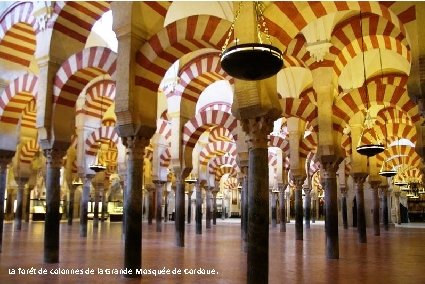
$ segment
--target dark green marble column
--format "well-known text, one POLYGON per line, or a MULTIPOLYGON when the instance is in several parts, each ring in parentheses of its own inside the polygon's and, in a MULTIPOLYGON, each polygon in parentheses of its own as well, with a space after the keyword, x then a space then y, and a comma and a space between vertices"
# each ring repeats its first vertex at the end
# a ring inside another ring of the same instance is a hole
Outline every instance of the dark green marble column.
POLYGON ((152 225, 152 222, 155 215, 155 194, 156 196, 155 189, 153 188, 148 188, 148 197, 149 195, 148 201, 149 205, 148 210, 148 224, 151 225, 152 225))
POLYGON ((305 177, 300 176, 296 176, 295 178, 294 176, 295 190, 295 226, 296 240, 303 240, 303 214, 302 193, 302 188, 305 178, 305 177))
POLYGON ((28 182, 28 178, 16 178, 16 181, 18 185, 17 194, 17 204, 15 213, 14 224, 15 230, 21 230, 22 223, 23 209, 24 192, 26 183, 28 182))
POLYGON ((285 190, 285 186, 282 184, 280 184, 279 187, 279 193, 280 213, 281 217, 280 224, 280 232, 286 232, 286 207, 285 190))
POLYGON ((217 209, 217 197, 216 199, 218 191, 215 191, 214 189, 213 194, 213 225, 216 225, 216 221, 217 209))
MULTIPOLYGON (((185 241, 184 239, 185 235, 185 186, 184 182, 180 180, 176 180, 176 184, 175 207, 175 218, 176 240, 176 245, 179 247, 184 247, 185 241)), ((190 202, 190 197, 189 200, 190 202)), ((190 208, 190 203, 189 206, 190 208)))
POLYGON ((192 184, 190 184, 188 185, 189 189, 187 193, 188 197, 188 201, 187 216, 187 223, 190 224, 192 219, 192 196, 193 192, 192 188, 192 184))
POLYGON ((154 183, 156 187, 156 228, 157 233, 162 231, 162 210, 163 190, 163 186, 165 182, 161 181, 154 181, 154 183))
POLYGON ((304 202, 305 214, 305 226, 306 228, 310 228, 311 214, 311 189, 310 187, 306 187, 304 188, 305 198, 304 202))
POLYGON ((196 212, 195 216, 196 224, 196 234, 202 234, 202 188, 200 184, 198 183, 195 184, 196 196, 196 212))
POLYGON ((367 176, 367 174, 363 173, 355 173, 354 175, 354 179, 356 192, 357 214, 357 225, 359 241, 361 243, 367 243, 366 228, 365 205, 364 202, 364 183, 367 176))
POLYGON ((341 191, 342 201, 342 213, 343 225, 344 229, 348 229, 348 224, 347 207, 347 188, 343 187, 341 187, 341 191))
POLYGON ((78 186, 73 185, 69 188, 69 192, 68 207, 67 205, 68 210, 67 214, 68 218, 68 225, 72 225, 73 221, 73 216, 75 197, 75 191, 77 187, 78 186))
POLYGON ((128 158, 127 159, 127 180, 125 190, 124 216, 125 222, 124 231, 124 269, 131 269, 133 274, 125 274, 124 277, 141 277, 141 275, 135 274, 136 269, 142 269, 142 211, 143 189, 143 155, 144 149, 149 143, 149 139, 142 138, 138 138, 134 137, 126 137, 124 141, 126 142, 128 158))
POLYGON ((382 199, 382 208, 383 220, 384 230, 387 231, 389 230, 389 226, 388 205, 388 198, 387 200, 388 194, 388 186, 386 185, 382 186, 380 186, 380 188, 382 199))
POLYGON ((324 156, 321 161, 321 173, 322 185, 325 192, 325 205, 326 209, 325 216, 326 244, 326 255, 328 259, 339 259, 339 249, 338 226, 338 216, 337 183, 336 173, 339 163, 338 157, 330 156, 324 156))
POLYGON ((215 187, 206 187, 206 229, 210 229, 211 227, 212 206, 212 189, 215 187))
POLYGON ((276 193, 271 189, 270 188, 271 202, 271 222, 272 228, 276 228, 277 226, 277 206, 276 193))
POLYGON ((83 184, 80 206, 80 237, 87 237, 87 233, 88 215, 87 217, 88 211, 88 204, 90 200, 90 193, 92 180, 94 176, 93 174, 88 174, 84 177, 83 184))
POLYGON ((3 227, 5 214, 4 216, 4 204, 6 187, 7 177, 7 165, 11 160, 14 154, 14 152, 4 151, 0 151, 0 254, 2 251, 3 227))
POLYGON ((101 187, 103 187, 99 181, 97 181, 95 182, 94 193, 94 201, 93 220, 93 227, 96 228, 99 226, 99 207, 100 195, 100 191, 104 189, 101 189, 101 187))
POLYGON ((47 149, 43 151, 46 158, 46 211, 45 218, 44 241, 44 263, 59 263, 59 252, 60 234, 59 230, 60 226, 60 215, 59 211, 60 203, 60 171, 62 164, 62 159, 66 152, 53 149, 47 149))
POLYGON ((374 235, 376 236, 380 236, 380 218, 379 213, 380 209, 379 202, 379 187, 380 181, 370 181, 371 188, 373 196, 373 219, 374 235))
POLYGON ((166 190, 164 192, 164 222, 167 222, 168 220, 168 197, 169 193, 166 188, 166 190))
POLYGON ((30 189, 30 187, 27 187, 24 192, 24 210, 24 219, 27 224, 29 221, 30 211, 31 193, 32 188, 33 190, 33 184, 30 189))

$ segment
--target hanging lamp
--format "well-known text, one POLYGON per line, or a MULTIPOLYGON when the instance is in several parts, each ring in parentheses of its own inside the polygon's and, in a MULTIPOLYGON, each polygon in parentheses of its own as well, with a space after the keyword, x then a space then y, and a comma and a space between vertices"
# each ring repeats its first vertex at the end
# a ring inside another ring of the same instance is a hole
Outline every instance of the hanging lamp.
MULTIPOLYGON (((241 1, 231 26, 228 32, 228 35, 222 48, 221 59, 221 67, 231 76, 238 79, 251 81, 258 80, 262 80, 270 77, 278 73, 283 68, 283 55, 279 48, 273 46, 271 42, 268 28, 263 15, 263 4, 258 1, 253 2, 256 21, 257 36, 258 42, 239 44, 239 43, 235 36, 235 46, 228 47, 230 39, 234 31, 235 24, 239 17, 243 2, 241 1), (263 33, 270 44, 263 43, 262 35, 263 33)), ((245 2, 244 5, 250 5, 250 2, 245 2)))
POLYGON ((192 174, 191 172, 189 175, 185 180, 185 182, 189 184, 193 184, 197 182, 197 180, 192 174))
MULTIPOLYGON (((398 172, 391 168, 388 168, 387 164, 387 160, 384 156, 384 161, 380 170, 379 175, 386 177, 392 177, 396 175, 397 173, 398 172)), ((388 143, 388 139, 387 126, 386 120, 384 120, 385 126, 385 141, 386 145, 388 143)), ((381 66, 381 73, 382 71, 382 65, 381 66)), ((385 104, 384 107, 385 109, 385 104)), ((382 60, 381 63, 382 64, 382 60)), ((381 78, 382 80, 382 77, 381 78)))
POLYGON ((377 141, 376 133, 373 128, 373 120, 370 114, 369 101, 368 91, 366 81, 367 78, 366 73, 365 60, 364 41, 362 23, 362 16, 360 11, 360 28, 362 40, 362 55, 363 65, 364 79, 363 88, 365 89, 367 100, 367 108, 362 132, 360 136, 359 143, 356 150, 359 154, 364 155, 368 157, 371 157, 383 152, 386 149, 382 143, 370 144, 365 144, 361 145, 361 143, 365 128, 366 129, 370 129, 375 134, 375 138, 377 141))
POLYGON ((76 178, 72 181, 72 185, 77 186, 83 185, 83 183, 80 177, 76 178))

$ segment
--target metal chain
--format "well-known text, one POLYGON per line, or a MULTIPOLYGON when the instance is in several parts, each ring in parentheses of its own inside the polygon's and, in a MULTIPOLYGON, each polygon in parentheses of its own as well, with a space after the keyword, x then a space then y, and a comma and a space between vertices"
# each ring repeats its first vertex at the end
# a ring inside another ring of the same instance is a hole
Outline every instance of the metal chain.
POLYGON ((239 16, 243 2, 241 1, 240 0, 239 5, 238 10, 237 10, 230 28, 228 32, 228 35, 222 48, 222 53, 226 50, 230 40, 231 36, 232 35, 234 31, 235 23, 237 20, 239 16))
POLYGON ((262 2, 256 1, 255 0, 254 5, 256 13, 257 23, 258 39, 261 44, 262 42, 262 38, 261 33, 263 28, 264 32, 262 32, 266 35, 266 39, 268 40, 270 44, 272 44, 271 39, 269 34, 269 30, 266 24, 266 22, 263 14, 264 6, 262 2))

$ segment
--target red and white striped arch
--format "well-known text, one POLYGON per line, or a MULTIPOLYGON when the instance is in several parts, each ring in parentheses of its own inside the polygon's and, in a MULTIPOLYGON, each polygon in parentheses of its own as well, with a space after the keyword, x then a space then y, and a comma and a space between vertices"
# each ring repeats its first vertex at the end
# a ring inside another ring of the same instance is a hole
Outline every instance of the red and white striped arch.
POLYGON ((12 124, 17 124, 22 115, 22 111, 26 108, 29 102, 36 99, 37 95, 37 77, 31 74, 26 74, 17 78, 10 83, 3 92, 0 97, 0 118, 2 122, 12 124))
POLYGON ((376 125, 377 124, 383 125, 387 124, 388 125, 394 123, 400 123, 410 125, 414 125, 414 124, 406 113, 400 110, 393 107, 387 107, 382 109, 377 113, 376 125))
POLYGON ((115 97, 116 92, 115 91, 115 81, 107 79, 109 80, 103 80, 96 83, 87 89, 87 93, 84 108, 84 113, 88 116, 90 116, 98 119, 102 119, 102 115, 106 113, 107 109, 113 104, 115 97))
POLYGON ((216 142, 208 143, 202 150, 199 155, 199 161, 201 166, 205 166, 208 164, 209 160, 215 156, 221 156, 225 154, 225 153, 229 153, 230 155, 235 157, 237 154, 237 148, 235 143, 224 141, 218 141, 216 142))
POLYGON ((99 143, 97 142, 106 143, 110 140, 117 145, 119 141, 119 137, 114 127, 107 126, 103 126, 93 131, 88 137, 85 142, 85 151, 86 155, 94 156, 96 155, 99 148, 99 143))
POLYGON ((310 163, 309 168, 309 175, 312 176, 318 171, 320 171, 321 165, 320 161, 317 160, 315 161, 312 160, 310 163))
POLYGON ((335 63, 334 68, 334 72, 338 76, 349 61, 364 50, 365 51, 373 49, 381 49, 392 50, 400 55, 410 62, 410 47, 407 39, 394 24, 383 18, 372 14, 365 14, 362 17, 363 32, 360 28, 360 21, 359 16, 355 15, 339 24, 333 29, 331 40, 332 46, 329 51, 329 59, 335 63), (365 43, 362 49, 362 38, 365 43))
POLYGON ((395 27, 400 30, 403 35, 406 35, 407 33, 402 21, 385 5, 379 2, 359 1, 326 1, 308 2, 286 1, 280 2, 270 2, 266 7, 264 14, 266 22, 268 26, 270 35, 274 37, 286 48, 300 31, 310 23, 325 15, 332 14, 341 11, 361 11, 366 14, 376 14, 394 24, 395 27))
POLYGON ((372 105, 384 105, 392 107, 399 108, 409 115, 410 119, 415 123, 421 119, 419 112, 418 107, 408 96, 407 89, 391 85, 369 84, 369 85, 355 89, 349 93, 345 94, 341 98, 337 99, 332 108, 334 125, 334 129, 341 132, 350 119, 359 111, 365 111, 367 104, 372 105))
POLYGON ((234 156, 230 156, 224 155, 222 156, 218 156, 214 158, 211 159, 208 166, 209 172, 211 174, 215 174, 215 173, 217 169, 218 168, 224 165, 228 165, 235 168, 238 168, 237 162, 235 157, 234 156))
MULTIPOLYGON (((292 117, 296 117, 308 122, 313 122, 317 118, 318 114, 316 105, 309 101, 304 99, 290 98, 284 98, 280 100, 282 109, 282 116, 287 117, 285 118, 292 117)), ((318 130, 317 129, 317 123, 314 123, 314 131, 318 130)))
POLYGON ((107 75, 114 77, 116 69, 116 54, 108 48, 102 47, 91 47, 85 49, 80 52, 73 55, 62 64, 55 77, 53 94, 55 104, 73 108, 78 97, 78 96, 86 85, 93 79, 101 75, 107 75))
POLYGON ((230 177, 228 178, 224 181, 223 186, 226 189, 235 189, 237 188, 239 183, 238 184, 238 179, 233 177, 230 177))
POLYGON ((225 112, 231 113, 231 104, 227 102, 213 102, 207 104, 198 110, 198 114, 200 112, 213 110, 217 110, 225 112))
POLYGON ((24 128, 36 130, 36 103, 35 99, 33 99, 29 101, 29 102, 23 110, 22 113, 21 125, 21 129, 26 129, 24 128))
POLYGON ((94 24, 104 13, 110 9, 110 4, 106 1, 69 1, 65 2, 61 1, 56 1, 53 11, 57 16, 56 21, 50 23, 50 29, 53 25, 54 35, 57 33, 62 37, 71 38, 83 44, 85 44, 94 24))
POLYGON ((36 47, 35 19, 33 16, 33 2, 19 2, 12 5, 4 12, 0 21, 0 59, 1 59, 27 67, 29 66, 32 59, 33 59, 36 47))
POLYGON ((404 177, 405 180, 415 181, 417 182, 421 182, 423 178, 423 172, 419 169, 421 168, 413 167, 409 167, 409 168, 405 170, 400 174, 399 175, 403 177, 404 177))
POLYGON ((401 124, 391 124, 386 126, 381 124, 382 125, 375 125, 372 129, 368 129, 363 132, 361 143, 368 144, 372 143, 376 143, 375 137, 377 137, 383 141, 385 141, 386 131, 387 133, 387 140, 388 138, 387 144, 392 143, 400 138, 404 138, 409 140, 413 143, 417 143, 417 134, 416 127, 411 125, 401 124))
POLYGON ((236 142, 237 138, 237 119, 230 114, 225 112, 218 111, 212 110, 213 111, 199 113, 192 119, 185 124, 183 128, 183 147, 193 148, 198 140, 201 134, 212 126, 220 126, 224 128, 228 129, 233 136, 236 142))
POLYGON ((20 162, 24 164, 31 164, 32 161, 37 152, 39 152, 40 148, 36 140, 34 139, 30 139, 26 144, 22 146, 20 154, 20 162))
POLYGON ((205 54, 195 58, 182 67, 178 75, 180 79, 175 91, 176 92, 170 92, 168 96, 182 96, 182 103, 190 102, 195 103, 198 101, 199 97, 205 88, 217 81, 222 80, 228 80, 232 85, 234 80, 234 79, 223 70, 221 66, 219 53, 216 52, 205 54))
POLYGON ((300 157, 305 158, 306 158, 309 153, 311 152, 315 153, 317 148, 318 140, 317 133, 315 132, 311 132, 310 134, 303 138, 301 140, 299 144, 299 153, 300 157))
POLYGON ((144 148, 144 159, 149 160, 151 164, 152 163, 153 157, 153 149, 152 145, 148 145, 150 146, 144 148))
POLYGON ((341 140, 341 147, 344 151, 346 157, 350 157, 352 153, 352 142, 351 135, 343 134, 341 140))
POLYGON ((215 180, 218 181, 225 175, 228 174, 230 178, 231 177, 237 177, 237 172, 236 167, 231 166, 224 166, 226 167, 221 167, 217 168, 217 169, 215 173, 215 180))
POLYGON ((405 164, 410 165, 415 167, 419 167, 421 163, 421 159, 414 147, 411 147, 407 145, 394 145, 387 148, 381 153, 376 156, 377 160, 377 166, 380 167, 384 161, 388 159, 387 166, 391 167, 397 167, 398 165, 405 164))
POLYGON ((160 158, 160 167, 164 168, 168 168, 170 164, 171 157, 171 153, 169 148, 166 149, 166 150, 161 153, 160 158))
POLYGON ((161 118, 160 117, 157 121, 157 128, 156 132, 163 136, 167 142, 168 143, 170 143, 171 131, 171 125, 169 121, 161 118))
POLYGON ((269 138, 268 147, 276 147, 281 149, 285 156, 289 154, 289 142, 284 137, 275 135, 269 135, 269 138))
POLYGON ((300 93, 299 98, 299 99, 304 100, 306 100, 314 104, 315 105, 317 105, 317 94, 313 87, 310 87, 305 89, 300 93))
POLYGON ((228 129, 218 126, 211 128, 211 130, 208 138, 209 140, 209 142, 224 141, 231 142, 235 142, 232 135, 228 129))
POLYGON ((371 77, 370 77, 366 80, 366 84, 373 83, 377 84, 392 85, 400 87, 406 88, 408 80, 408 75, 407 75, 403 73, 395 73, 391 73, 379 74, 375 76, 371 77))
POLYGON ((221 50, 227 35, 228 30, 230 26, 230 22, 214 16, 200 15, 195 15, 177 21, 170 24, 149 39, 142 47, 137 54, 136 59, 138 66, 136 70, 136 85, 152 93, 157 94, 159 85, 169 67, 184 55, 199 49, 210 48, 221 50))

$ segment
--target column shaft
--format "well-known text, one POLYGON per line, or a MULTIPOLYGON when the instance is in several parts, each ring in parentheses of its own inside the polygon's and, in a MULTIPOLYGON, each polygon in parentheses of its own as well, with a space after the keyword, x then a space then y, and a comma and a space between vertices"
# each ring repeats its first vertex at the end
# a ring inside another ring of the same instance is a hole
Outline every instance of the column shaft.
POLYGON ((68 209, 68 225, 72 225, 73 219, 74 204, 75 198, 75 190, 77 189, 73 185, 69 192, 68 209))
POLYGON ((99 191, 100 191, 99 187, 100 185, 97 181, 94 191, 94 201, 93 218, 93 227, 98 227, 99 223, 99 204, 100 196, 99 191))
POLYGON ((196 221, 196 234, 202 234, 202 189, 200 185, 198 183, 196 186, 196 213, 195 217, 196 221))
POLYGON ((325 205, 326 209, 325 218, 326 242, 326 254, 328 259, 339 259, 339 250, 338 227, 338 219, 337 196, 337 189, 336 170, 333 168, 328 170, 328 174, 321 178, 324 185, 325 195, 325 205))
POLYGON ((374 230, 374 234, 375 236, 379 236, 380 234, 380 224, 379 209, 380 211, 379 201, 378 188, 374 188, 372 189, 373 193, 373 218, 374 230))
MULTIPOLYGON (((175 208, 175 218, 176 240, 176 245, 179 247, 184 247, 185 224, 185 194, 184 183, 181 181, 176 181, 176 185, 175 208)), ((190 202, 190 198, 189 197, 189 202, 190 202)))
POLYGON ((296 240, 303 240, 303 216, 302 195, 302 181, 296 181, 295 198, 295 220, 296 240))
POLYGON ((22 223, 23 207, 23 201, 24 189, 26 181, 24 181, 21 179, 18 180, 17 200, 17 204, 15 214, 15 221, 14 219, 15 230, 21 230, 22 223))
POLYGON ((80 211, 80 237, 87 237, 88 211, 88 205, 90 198, 91 181, 93 176, 94 175, 86 175, 84 178, 82 192, 81 196, 80 211))
POLYGON ((148 200, 149 204, 148 213, 148 224, 151 225, 155 214, 154 215, 155 207, 155 199, 154 197, 155 193, 155 189, 149 189, 148 192, 149 199, 148 200))
MULTIPOLYGON (((192 219, 192 199, 191 199, 193 191, 192 192, 191 187, 188 192, 188 200, 187 217, 187 223, 190 224, 192 219)), ((189 187, 191 186, 190 184, 189 187)))
POLYGON ((286 232, 286 204, 285 195, 285 191, 284 187, 282 187, 279 194, 280 196, 280 207, 281 215, 280 228, 280 232, 286 232))
POLYGON ((211 217, 212 213, 211 202, 212 201, 211 198, 212 193, 210 192, 212 191, 211 188, 207 188, 206 193, 206 227, 207 229, 211 228, 211 217))
POLYGON ((215 192, 217 191, 213 192, 213 225, 216 225, 216 221, 217 209, 217 204, 216 200, 217 202, 216 195, 217 197, 217 192, 215 192))
POLYGON ((249 153, 248 182, 248 243, 247 266, 247 283, 251 284, 262 283, 268 283, 269 253, 268 255, 269 245, 269 215, 268 210, 269 206, 268 185, 268 148, 250 148, 249 153))
POLYGON ((277 226, 277 219, 276 196, 274 192, 270 191, 271 197, 271 220, 272 228, 278 227, 277 226))
POLYGON ((7 175, 7 166, 6 162, 0 161, 1 162, 0 167, 0 254, 2 251, 2 244, 4 216, 4 206, 5 194, 7 175))
POLYGON ((357 225, 359 241, 361 243, 367 243, 366 228, 365 210, 364 203, 364 178, 359 178, 359 180, 355 182, 356 186, 356 192, 357 214, 357 225))
POLYGON ((25 222, 28 223, 29 221, 30 210, 30 206, 31 198, 30 199, 31 194, 31 190, 29 187, 24 190, 24 204, 23 217, 25 222))
POLYGON ((304 189, 305 195, 305 226, 306 228, 310 228, 311 212, 311 191, 310 189, 306 189, 305 191, 304 189))
POLYGON ((383 212, 383 222, 385 231, 387 231, 389 230, 389 226, 388 207, 388 195, 386 189, 383 193, 383 197, 382 200, 383 204, 382 208, 383 212))
POLYGON ((58 152, 48 149, 50 150, 45 150, 46 160, 46 211, 45 218, 44 241, 44 263, 59 263, 59 248, 60 234, 59 230, 60 224, 60 215, 59 211, 60 203, 60 170, 62 161, 63 153, 58 152))
POLYGON ((344 229, 348 229, 348 225, 347 208, 347 203, 346 194, 343 194, 342 199, 342 213, 343 225, 344 229))
POLYGON ((162 209, 163 189, 163 183, 161 182, 157 182, 155 183, 156 187, 156 229, 157 232, 161 232, 162 230, 162 209))
POLYGON ((167 222, 168 220, 168 194, 169 194, 167 190, 165 190, 164 199, 164 222, 167 222))

